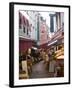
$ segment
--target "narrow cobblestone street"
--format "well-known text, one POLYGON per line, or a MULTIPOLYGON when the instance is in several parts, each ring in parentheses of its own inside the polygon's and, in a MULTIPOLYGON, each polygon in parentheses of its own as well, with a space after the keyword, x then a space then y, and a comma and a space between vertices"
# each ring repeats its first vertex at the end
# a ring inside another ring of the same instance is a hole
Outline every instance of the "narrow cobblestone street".
POLYGON ((41 61, 38 63, 33 65, 32 69, 32 73, 30 77, 31 78, 42 78, 53 77, 53 73, 49 73, 48 70, 48 69, 45 63, 43 62, 45 61, 41 61))

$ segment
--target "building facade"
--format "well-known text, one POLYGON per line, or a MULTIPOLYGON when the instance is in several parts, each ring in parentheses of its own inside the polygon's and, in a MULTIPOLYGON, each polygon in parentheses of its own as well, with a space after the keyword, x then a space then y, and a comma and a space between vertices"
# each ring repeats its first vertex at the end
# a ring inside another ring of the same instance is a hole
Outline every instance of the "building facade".
POLYGON ((31 46, 35 44, 34 43, 40 47, 41 48, 42 47, 46 47, 46 44, 47 46, 49 36, 48 35, 48 27, 46 23, 46 20, 41 16, 40 12, 36 11, 25 10, 27 11, 23 10, 25 11, 19 11, 19 36, 20 40, 19 38, 20 42, 19 44, 20 48, 20 51, 27 50, 25 49, 29 48, 33 47, 31 46), (30 44, 30 47, 29 46, 30 44))
MULTIPOLYGON (((56 12, 54 17, 56 17, 55 23, 56 25, 55 26, 56 28, 55 33, 53 30, 54 34, 52 37, 53 38, 49 38, 51 39, 48 41, 48 48, 53 48, 55 52, 56 51, 63 49, 64 49, 64 13, 62 12, 56 12)), ((64 51, 60 53, 59 51, 59 53, 63 55, 64 55, 64 51)), ((53 18, 53 17, 52 16, 52 18, 53 18)))
POLYGON ((62 29, 62 27, 64 23, 64 13, 62 12, 53 12, 55 13, 51 13, 50 16, 50 32, 52 33, 57 32, 61 27, 62 29))
POLYGON ((29 16, 31 15, 28 15, 28 12, 24 11, 20 11, 19 14, 19 49, 20 53, 24 52, 25 51, 29 48, 31 48, 34 42, 35 38, 35 27, 33 21, 34 23, 33 19, 29 16))
POLYGON ((41 49, 43 46, 45 49, 47 42, 48 44, 48 27, 46 23, 46 20, 42 17, 40 13, 38 13, 37 28, 37 43, 41 49))

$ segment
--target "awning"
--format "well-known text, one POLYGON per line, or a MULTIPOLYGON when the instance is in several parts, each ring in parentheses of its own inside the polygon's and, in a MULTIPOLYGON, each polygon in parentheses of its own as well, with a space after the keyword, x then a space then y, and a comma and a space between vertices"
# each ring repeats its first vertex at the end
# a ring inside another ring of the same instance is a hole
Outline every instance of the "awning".
POLYGON ((56 40, 48 44, 48 46, 55 44, 58 40, 56 40))
POLYGON ((64 55, 60 55, 62 56, 58 56, 57 59, 64 59, 64 55))
POLYGON ((37 50, 37 48, 36 47, 32 47, 32 49, 37 50))

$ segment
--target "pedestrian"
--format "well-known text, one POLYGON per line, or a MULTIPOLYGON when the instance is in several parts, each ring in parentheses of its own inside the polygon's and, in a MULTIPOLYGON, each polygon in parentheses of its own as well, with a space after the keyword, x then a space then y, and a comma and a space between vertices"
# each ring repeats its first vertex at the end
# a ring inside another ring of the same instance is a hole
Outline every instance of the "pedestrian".
POLYGON ((27 55, 27 64, 29 76, 31 74, 32 70, 32 63, 31 56, 29 55, 27 55))
POLYGON ((51 51, 49 64, 49 72, 55 73, 53 72, 55 72, 56 60, 56 55, 53 49, 51 51))
POLYGON ((48 63, 49 59, 47 51, 45 53, 45 62, 48 63))
POLYGON ((44 61, 45 64, 45 50, 43 48, 42 53, 42 58, 44 61))

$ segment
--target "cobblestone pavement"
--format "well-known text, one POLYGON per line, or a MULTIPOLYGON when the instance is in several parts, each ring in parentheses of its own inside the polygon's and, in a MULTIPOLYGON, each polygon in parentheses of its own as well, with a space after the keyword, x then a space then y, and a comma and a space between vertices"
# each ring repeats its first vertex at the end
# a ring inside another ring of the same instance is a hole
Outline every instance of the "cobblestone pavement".
POLYGON ((54 73, 49 73, 48 70, 46 63, 43 62, 45 61, 41 61, 37 63, 32 66, 32 73, 30 77, 31 78, 43 78, 54 77, 54 73))

